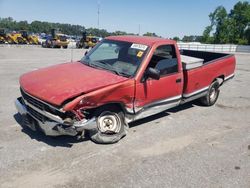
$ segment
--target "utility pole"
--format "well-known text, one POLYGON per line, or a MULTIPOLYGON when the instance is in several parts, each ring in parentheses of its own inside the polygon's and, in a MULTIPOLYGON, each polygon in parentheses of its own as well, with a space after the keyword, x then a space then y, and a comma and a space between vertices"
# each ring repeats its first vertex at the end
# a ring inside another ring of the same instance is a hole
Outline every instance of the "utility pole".
POLYGON ((100 1, 98 1, 98 12, 97 10, 98 18, 97 22, 98 26, 98 31, 99 29, 99 22, 100 8, 100 1))
POLYGON ((138 30, 138 34, 140 37, 140 32, 141 28, 139 27, 141 27, 139 23, 138 30))

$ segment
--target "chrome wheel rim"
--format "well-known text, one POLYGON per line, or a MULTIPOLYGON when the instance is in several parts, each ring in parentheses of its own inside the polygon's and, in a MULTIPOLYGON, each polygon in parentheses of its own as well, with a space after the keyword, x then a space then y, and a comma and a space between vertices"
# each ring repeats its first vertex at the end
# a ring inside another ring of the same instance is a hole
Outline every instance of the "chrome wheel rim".
POLYGON ((121 128, 121 122, 119 117, 116 113, 108 112, 103 112, 98 118, 98 128, 101 133, 119 133, 119 132, 121 128))
POLYGON ((215 88, 211 88, 210 96, 209 97, 210 101, 214 101, 216 99, 217 93, 215 88))

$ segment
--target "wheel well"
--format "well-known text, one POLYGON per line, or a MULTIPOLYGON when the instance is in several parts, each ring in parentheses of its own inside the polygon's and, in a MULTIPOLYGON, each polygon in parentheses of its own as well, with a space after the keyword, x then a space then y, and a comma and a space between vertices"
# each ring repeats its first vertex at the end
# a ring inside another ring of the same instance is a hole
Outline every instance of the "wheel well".
POLYGON ((118 111, 122 111, 125 115, 126 111, 124 105, 120 103, 117 103, 113 102, 115 103, 110 103, 99 106, 98 107, 87 110, 90 114, 93 114, 98 110, 102 108, 115 110, 118 111))
POLYGON ((219 76, 213 80, 213 82, 216 81, 218 81, 221 87, 222 83, 223 84, 225 76, 223 75, 221 75, 219 76))

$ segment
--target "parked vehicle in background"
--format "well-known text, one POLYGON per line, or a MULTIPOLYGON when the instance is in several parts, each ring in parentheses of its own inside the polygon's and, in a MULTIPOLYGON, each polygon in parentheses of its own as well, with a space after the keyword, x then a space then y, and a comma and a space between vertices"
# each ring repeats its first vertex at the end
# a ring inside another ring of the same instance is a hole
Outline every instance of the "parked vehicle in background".
POLYGON ((55 29, 52 29, 51 32, 51 36, 48 36, 45 42, 42 42, 42 47, 47 48, 68 48, 69 41, 67 40, 67 36, 65 34, 57 33, 55 29))
POLYGON ((1 33, 0 35, 0 39, 1 43, 14 44, 19 44, 19 41, 23 41, 21 42, 25 41, 23 40, 21 35, 20 34, 20 33, 13 32, 11 33, 7 33, 5 29, 0 29, 1 30, 0 33, 1 33))
POLYGON ((18 32, 7 33, 5 29, 0 29, 0 43, 5 44, 31 44, 36 45, 40 44, 37 36, 35 35, 30 35, 26 30, 22 30, 18 32))
POLYGON ((89 35, 87 36, 85 32, 83 32, 82 37, 76 44, 76 48, 83 48, 87 49, 91 47, 91 48, 95 46, 99 41, 99 38, 95 36, 89 35))
POLYGON ((22 97, 18 98, 15 103, 27 126, 34 130, 42 130, 46 135, 55 136, 61 135, 84 136, 86 132, 94 142, 101 143, 113 143, 118 141, 126 135, 128 130, 128 123, 166 110, 196 99, 204 106, 210 106, 214 105, 219 96, 221 86, 234 77, 235 65, 235 55, 208 52, 187 50, 179 51, 175 41, 151 37, 127 36, 112 36, 104 39, 84 57, 79 61, 72 63, 67 63, 33 71, 25 74, 20 77, 20 88, 22 97))
POLYGON ((46 41, 48 37, 47 35, 45 36, 39 36, 38 39, 39 43, 42 44, 45 42, 46 42, 46 41))
POLYGON ((5 30, 6 29, 0 28, 0 44, 3 44, 7 43, 6 34, 5 30))
POLYGON ((28 33, 26 30, 21 30, 20 32, 23 39, 21 39, 25 41, 24 43, 26 44, 37 45, 41 44, 38 39, 38 36, 29 34, 28 33))

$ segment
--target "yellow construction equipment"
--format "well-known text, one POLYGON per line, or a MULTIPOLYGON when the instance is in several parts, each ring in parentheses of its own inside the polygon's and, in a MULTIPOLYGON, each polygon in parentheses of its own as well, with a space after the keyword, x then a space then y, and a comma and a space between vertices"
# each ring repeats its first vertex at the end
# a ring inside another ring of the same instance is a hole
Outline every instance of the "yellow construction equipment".
POLYGON ((25 30, 21 30, 20 33, 23 39, 22 40, 24 41, 20 41, 20 42, 24 42, 26 44, 39 45, 40 43, 37 36, 28 34, 29 33, 25 30), (25 40, 23 40, 24 38, 25 40))
POLYGON ((16 33, 9 33, 11 34, 6 34, 6 39, 8 44, 18 44, 20 40, 21 42, 22 40, 22 38, 20 34, 16 33))
POLYGON ((65 34, 57 33, 55 29, 52 29, 51 32, 51 37, 48 37, 46 41, 42 43, 42 47, 49 48, 62 48, 60 47, 66 48, 68 47, 69 41, 67 40, 67 36, 65 34))
POLYGON ((27 39, 22 36, 22 33, 16 33, 13 35, 14 39, 15 37, 19 45, 20 44, 28 44, 28 43, 27 39))
POLYGON ((6 33, 5 29, 0 29, 0 43, 17 44, 32 44, 36 45, 40 44, 40 43, 37 36, 29 35, 27 31, 26 30, 22 30, 19 32, 18 33, 14 32, 10 33, 6 33))
POLYGON ((6 39, 6 35, 5 30, 1 28, 0 31, 0 44, 4 44, 7 43, 6 39))
POLYGON ((16 33, 14 32, 10 33, 6 33, 4 29, 1 29, 0 32, 1 33, 0 36, 0 43, 16 44, 27 44, 26 38, 25 40, 20 33, 16 33))
POLYGON ((19 35, 15 33, 7 34, 5 30, 6 29, 0 29, 0 43, 16 44, 18 44, 18 37, 19 35))
POLYGON ((97 37, 90 35, 86 36, 86 32, 83 32, 82 35, 82 39, 81 37, 80 41, 77 42, 76 45, 77 48, 86 48, 88 49, 90 47, 94 47, 99 41, 98 37, 97 37))

